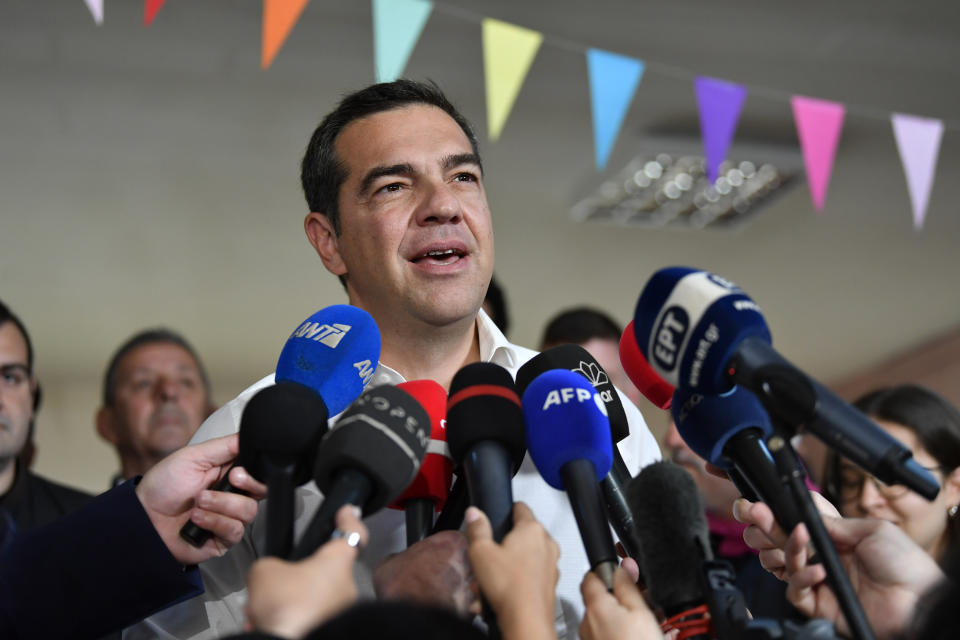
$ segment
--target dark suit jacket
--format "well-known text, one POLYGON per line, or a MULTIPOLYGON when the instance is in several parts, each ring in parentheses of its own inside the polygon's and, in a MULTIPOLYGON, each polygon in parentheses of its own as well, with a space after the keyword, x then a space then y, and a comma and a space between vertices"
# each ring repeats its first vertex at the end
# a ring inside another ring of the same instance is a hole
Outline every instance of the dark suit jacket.
POLYGON ((21 638, 97 638, 111 631, 120 629, 167 606, 202 593, 203 589, 197 568, 186 569, 171 555, 151 524, 134 491, 135 482, 130 481, 101 495, 79 510, 45 526, 17 535, 11 516, 0 513, 0 637, 9 640, 21 638))

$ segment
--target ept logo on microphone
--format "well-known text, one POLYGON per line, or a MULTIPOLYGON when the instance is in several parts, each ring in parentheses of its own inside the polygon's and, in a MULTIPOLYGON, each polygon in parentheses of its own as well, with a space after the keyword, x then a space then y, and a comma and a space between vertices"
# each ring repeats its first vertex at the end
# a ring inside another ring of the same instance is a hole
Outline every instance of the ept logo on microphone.
POLYGON ((598 393, 589 391, 583 388, 565 387, 551 390, 546 396, 541 411, 546 411, 552 406, 560 406, 572 402, 582 403, 592 400, 596 405, 602 414, 606 416, 607 412, 605 404, 598 393))

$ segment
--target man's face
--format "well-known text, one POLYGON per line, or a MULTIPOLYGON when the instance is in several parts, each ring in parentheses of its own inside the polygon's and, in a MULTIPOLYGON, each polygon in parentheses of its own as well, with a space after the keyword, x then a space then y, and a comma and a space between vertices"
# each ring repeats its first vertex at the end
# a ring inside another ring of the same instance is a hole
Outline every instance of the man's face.
POLYGON ((208 413, 208 398, 198 366, 191 354, 176 344, 158 342, 141 345, 124 355, 117 365, 113 405, 102 408, 98 418, 98 431, 117 448, 121 456, 130 456, 143 460, 154 461, 184 446, 192 436, 208 413))
POLYGON ((15 458, 23 448, 29 432, 29 426, 33 417, 33 394, 35 382, 27 367, 27 348, 25 338, 13 322, 5 322, 0 327, 0 406, 0 462, 15 458))
POLYGON ((380 319, 388 318, 397 325, 413 322, 439 327, 476 316, 493 272, 494 250, 490 215, 481 178, 480 167, 468 139, 456 122, 440 109, 425 105, 415 105, 379 113, 354 121, 344 129, 336 140, 336 153, 348 175, 338 194, 342 236, 328 237, 324 248, 311 230, 311 215, 307 219, 307 232, 329 270, 337 275, 345 274, 351 302, 380 319))

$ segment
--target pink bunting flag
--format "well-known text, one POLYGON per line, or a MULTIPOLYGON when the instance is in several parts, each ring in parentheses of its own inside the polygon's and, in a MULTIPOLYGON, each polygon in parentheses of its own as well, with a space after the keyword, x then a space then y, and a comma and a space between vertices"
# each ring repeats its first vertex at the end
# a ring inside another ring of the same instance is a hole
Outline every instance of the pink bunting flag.
POLYGON ((939 148, 944 128, 941 120, 894 113, 891 118, 899 154, 903 165, 912 205, 914 226, 918 230, 923 227, 930 194, 936 170, 939 148))
POLYGON ((149 26, 153 21, 159 11, 164 4, 166 0, 145 0, 144 9, 144 25, 149 26))
POLYGON ((842 129, 845 113, 844 104, 800 96, 792 96, 791 102, 805 165, 808 182, 814 206, 818 212, 822 211, 831 175, 838 142, 842 129))

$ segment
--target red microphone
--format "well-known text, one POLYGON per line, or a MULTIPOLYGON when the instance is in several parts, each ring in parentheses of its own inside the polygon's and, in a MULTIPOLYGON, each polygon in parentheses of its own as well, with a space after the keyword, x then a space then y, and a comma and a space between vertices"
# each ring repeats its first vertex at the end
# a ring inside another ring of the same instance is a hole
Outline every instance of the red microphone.
POLYGON ((663 410, 671 408, 672 398, 675 390, 673 386, 661 378, 659 374, 654 371, 645 358, 638 345, 634 331, 634 324, 632 320, 623 331, 619 345, 620 360, 625 372, 636 387, 649 401, 663 410))
POLYGON ((431 420, 431 439, 427 447, 427 452, 415 478, 396 501, 388 507, 406 511, 407 547, 425 538, 433 525, 434 513, 440 511, 447 499, 453 472, 453 461, 446 440, 446 415, 447 393, 439 384, 431 380, 418 380, 401 383, 397 386, 407 392, 423 406, 431 420))

